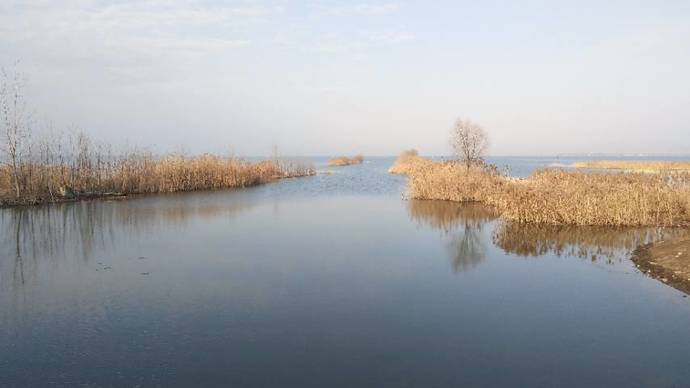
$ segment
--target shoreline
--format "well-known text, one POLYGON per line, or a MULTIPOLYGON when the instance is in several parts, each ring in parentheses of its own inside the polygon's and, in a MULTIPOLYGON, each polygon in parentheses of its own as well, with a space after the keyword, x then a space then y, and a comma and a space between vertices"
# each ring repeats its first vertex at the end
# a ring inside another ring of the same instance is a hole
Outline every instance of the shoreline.
POLYGON ((664 240, 639 246, 632 254, 631 259, 636 266, 642 273, 668 285, 686 294, 690 295, 690 238, 682 238, 673 240, 664 240))
POLYGON ((88 193, 78 194, 74 197, 61 197, 57 196, 51 199, 35 198, 25 198, 17 200, 0 200, 0 209, 8 209, 49 205, 92 201, 125 200, 149 196, 169 194, 199 192, 210 191, 228 191, 259 186, 277 182, 284 180, 309 177, 316 175, 315 171, 314 173, 307 173, 299 175, 290 175, 275 177, 268 180, 249 185, 217 188, 203 188, 188 190, 162 191, 158 192, 122 193, 88 193))
POLYGON ((137 196, 144 195, 146 194, 134 194, 112 193, 106 193, 102 194, 87 194, 71 198, 58 197, 51 199, 42 199, 36 198, 5 201, 0 201, 0 209, 5 209, 27 207, 31 207, 43 205, 70 203, 97 200, 111 200, 118 199, 125 200, 137 196))

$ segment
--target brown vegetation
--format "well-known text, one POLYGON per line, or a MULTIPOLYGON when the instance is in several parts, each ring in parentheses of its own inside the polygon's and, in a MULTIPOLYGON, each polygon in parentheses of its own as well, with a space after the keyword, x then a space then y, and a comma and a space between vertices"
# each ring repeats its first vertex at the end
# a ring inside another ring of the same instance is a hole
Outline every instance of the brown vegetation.
POLYGON ((231 157, 223 157, 211 155, 189 156, 174 154, 159 157, 143 152, 131 152, 119 157, 92 152, 86 147, 73 158, 69 159, 63 155, 51 155, 47 161, 30 160, 21 164, 17 170, 17 182, 10 167, 0 167, 0 205, 17 204, 29 204, 109 196, 119 196, 133 194, 155 193, 247 187, 283 178, 314 175, 314 168, 304 165, 286 163, 276 160, 250 162, 231 157), (15 186, 19 187, 20 196, 16 195, 15 186))
POLYGON ((56 135, 34 138, 23 92, 23 78, 16 72, 10 73, 0 68, 0 206, 14 204, 29 204, 108 196, 242 187, 254 185, 281 178, 310 175, 316 173, 312 167, 293 163, 287 163, 278 159, 256 162, 243 161, 235 158, 210 155, 188 156, 181 154, 171 154, 155 158, 151 153, 138 151, 114 152, 110 146, 93 143, 84 133, 73 137, 56 135))
POLYGON ((576 168, 597 169, 615 169, 633 172, 647 172, 652 173, 678 171, 685 172, 690 172, 690 161, 642 161, 620 160, 616 161, 606 160, 600 160, 598 161, 587 161, 574 163, 576 168))
POLYGON ((421 158, 408 164, 408 193, 411 198, 445 200, 464 202, 482 202, 493 207, 506 219, 522 223, 537 223, 558 225, 655 226, 690 226, 690 174, 677 173, 672 175, 663 174, 570 172, 557 169, 540 170, 523 180, 506 177, 498 173, 496 169, 484 164, 477 164, 468 170, 459 162, 435 162, 421 158))
POLYGON ((211 155, 189 156, 182 154, 170 154, 160 157, 153 156, 150 152, 134 151, 114 153, 110 147, 94 144, 84 133, 72 138, 28 143, 23 149, 17 163, 0 166, 0 205, 30 204, 109 196, 120 196, 132 194, 155 193, 244 187, 259 184, 282 178, 313 175, 315 170, 309 166, 284 162, 277 159, 254 162, 245 161, 232 157, 224 157, 211 155))
POLYGON ((359 164, 363 163, 364 159, 363 155, 359 155, 352 157, 346 157, 344 156, 331 159, 328 161, 328 165, 333 167, 353 165, 359 164))
POLYGON ((413 149, 409 149, 402 152, 391 168, 387 171, 392 174, 407 175, 411 168, 418 167, 427 161, 431 162, 431 160, 419 156, 417 151, 413 149))

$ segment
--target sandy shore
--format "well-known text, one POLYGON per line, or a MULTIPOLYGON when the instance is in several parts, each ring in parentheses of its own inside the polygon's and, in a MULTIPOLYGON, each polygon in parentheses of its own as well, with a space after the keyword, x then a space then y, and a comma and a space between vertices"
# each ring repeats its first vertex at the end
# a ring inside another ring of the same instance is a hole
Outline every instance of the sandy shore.
POLYGON ((647 274, 652 277, 670 285, 677 289, 690 295, 690 238, 681 238, 683 239, 668 240, 644 245, 637 248, 633 254, 632 260, 642 272, 647 274))

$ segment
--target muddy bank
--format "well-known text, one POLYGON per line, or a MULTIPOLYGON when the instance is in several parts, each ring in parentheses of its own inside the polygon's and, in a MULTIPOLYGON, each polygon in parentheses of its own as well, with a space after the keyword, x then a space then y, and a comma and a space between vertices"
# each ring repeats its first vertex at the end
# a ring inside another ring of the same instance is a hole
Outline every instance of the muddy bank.
POLYGON ((653 243, 640 246, 633 253, 632 260, 642 272, 683 292, 690 295, 690 238, 679 238, 681 239, 664 240, 653 243))

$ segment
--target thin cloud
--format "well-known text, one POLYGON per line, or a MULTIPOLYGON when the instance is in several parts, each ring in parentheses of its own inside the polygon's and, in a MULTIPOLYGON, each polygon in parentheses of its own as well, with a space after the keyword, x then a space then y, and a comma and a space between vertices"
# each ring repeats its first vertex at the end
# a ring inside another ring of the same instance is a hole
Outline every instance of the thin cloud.
POLYGON ((400 9, 400 4, 396 3, 390 3, 376 4, 367 3, 356 5, 354 9, 356 13, 367 15, 382 15, 389 14, 396 11, 400 9))

